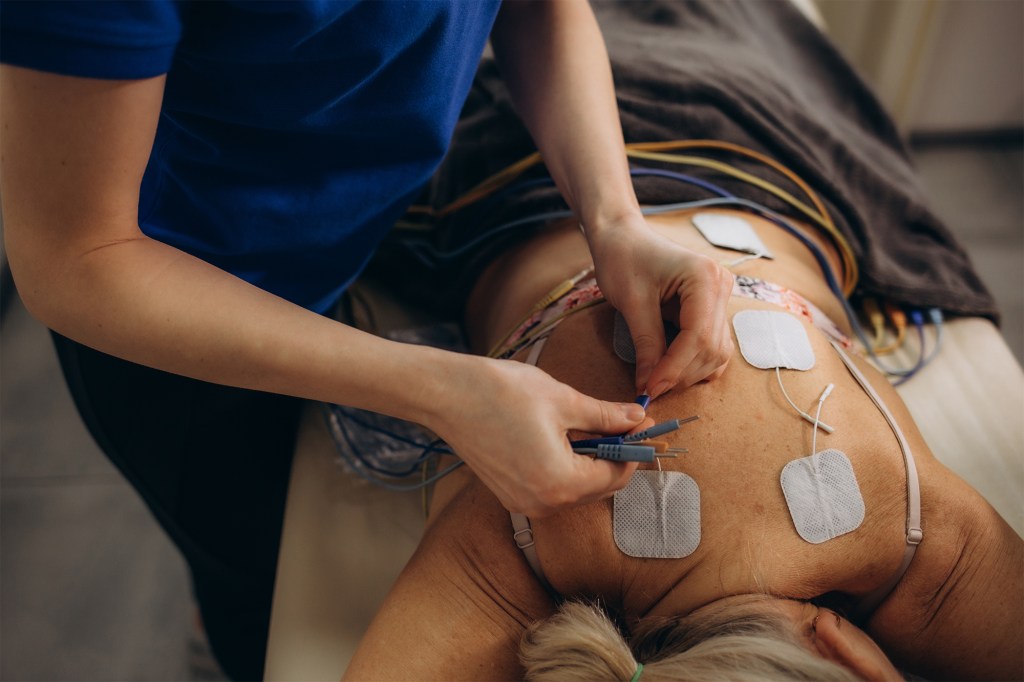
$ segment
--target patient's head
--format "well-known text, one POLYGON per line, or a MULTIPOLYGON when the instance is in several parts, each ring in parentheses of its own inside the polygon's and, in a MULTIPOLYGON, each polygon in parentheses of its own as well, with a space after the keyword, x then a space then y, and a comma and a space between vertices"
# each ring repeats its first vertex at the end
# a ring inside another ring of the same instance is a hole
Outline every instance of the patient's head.
POLYGON ((682 618, 652 618, 640 622, 628 644, 618 628, 599 607, 575 602, 566 603, 555 616, 531 626, 524 635, 520 654, 528 680, 605 680, 630 681, 636 672, 638 662, 643 663, 642 682, 661 680, 836 680, 898 680, 903 679, 873 641, 860 630, 831 611, 802 602, 778 599, 761 595, 749 595, 718 600, 682 618))

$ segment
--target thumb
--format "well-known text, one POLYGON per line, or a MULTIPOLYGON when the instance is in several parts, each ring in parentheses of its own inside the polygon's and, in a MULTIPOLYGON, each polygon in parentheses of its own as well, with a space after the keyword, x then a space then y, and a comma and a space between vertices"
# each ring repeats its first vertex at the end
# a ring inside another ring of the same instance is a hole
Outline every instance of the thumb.
POLYGON ((595 399, 581 394, 571 428, 589 433, 606 434, 617 434, 629 431, 643 421, 646 415, 645 410, 639 405, 635 403, 616 403, 595 399))
POLYGON ((646 388, 650 375, 665 352, 666 346, 664 327, 660 307, 643 305, 635 309, 622 312, 630 333, 635 350, 636 360, 636 386, 638 394, 646 388))

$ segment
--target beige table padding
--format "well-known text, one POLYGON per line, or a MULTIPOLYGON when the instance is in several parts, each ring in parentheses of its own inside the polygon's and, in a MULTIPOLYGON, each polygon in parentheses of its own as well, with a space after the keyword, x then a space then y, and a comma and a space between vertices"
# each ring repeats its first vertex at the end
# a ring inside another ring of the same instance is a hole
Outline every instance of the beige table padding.
POLYGON ((420 493, 386 491, 372 486, 354 475, 346 474, 337 461, 319 406, 310 403, 305 409, 294 458, 285 515, 266 662, 265 679, 302 681, 339 680, 363 633, 383 599, 417 545, 424 525, 420 493))
MULTIPOLYGON (((415 546, 423 524, 419 494, 393 493, 370 487, 355 477, 345 475, 337 464, 318 408, 310 405, 301 431, 290 482, 267 659, 266 680, 338 680, 372 615, 415 546)), ((984 319, 959 319, 946 324, 943 349, 938 359, 899 389, 936 456, 982 492, 1020 534, 1024 521, 1021 493, 1024 483, 1024 374, 994 326, 984 319)), ((890 363, 910 364, 917 357, 914 338, 890 363)))
MULTIPOLYGON (((943 346, 939 358, 897 389, 910 410, 935 456, 983 494, 1019 534, 1024 533, 1024 373, 992 322, 977 318, 964 318, 945 324, 943 346)), ((894 359, 902 366, 911 364, 916 357, 916 343, 912 339, 894 359)), ((928 343, 933 343, 934 331, 929 328, 928 343)))

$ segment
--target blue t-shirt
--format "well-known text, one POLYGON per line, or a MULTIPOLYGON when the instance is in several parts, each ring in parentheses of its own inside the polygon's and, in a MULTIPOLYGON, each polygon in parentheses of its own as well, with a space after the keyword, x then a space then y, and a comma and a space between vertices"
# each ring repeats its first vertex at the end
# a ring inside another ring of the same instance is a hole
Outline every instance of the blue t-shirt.
POLYGON ((132 0, 125 2, 3 2, 0 17, 0 59, 6 63, 75 76, 129 80, 169 74, 157 134, 141 188, 139 222, 145 234, 182 249, 275 294, 323 313, 363 268, 384 235, 422 187, 444 155, 499 5, 497 0, 175 2, 171 0, 132 0))

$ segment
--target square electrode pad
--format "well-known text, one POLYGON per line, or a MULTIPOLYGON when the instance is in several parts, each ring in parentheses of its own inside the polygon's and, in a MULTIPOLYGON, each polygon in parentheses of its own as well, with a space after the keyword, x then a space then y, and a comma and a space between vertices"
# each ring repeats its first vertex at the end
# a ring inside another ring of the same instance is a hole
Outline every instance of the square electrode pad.
POLYGON ((810 543, 818 544, 852 531, 859 527, 863 521, 865 513, 864 502, 850 461, 844 453, 835 449, 827 449, 815 455, 790 461, 782 470, 781 482, 785 498, 796 529, 801 538, 810 543))
POLYGON ((613 522, 614 540, 619 549, 628 556, 646 558, 683 558, 694 552, 700 541, 700 494, 696 482, 683 472, 643 470, 635 472, 627 486, 614 495, 613 522))
POLYGON ((806 371, 814 367, 815 356, 805 329, 798 319, 789 313, 757 310, 746 310, 734 314, 733 325, 742 355, 748 363, 755 367, 763 369, 786 368, 806 371))
POLYGON ((749 222, 738 216, 707 212, 694 215, 691 219, 692 223, 709 243, 716 246, 770 258, 772 257, 770 253, 749 222))

